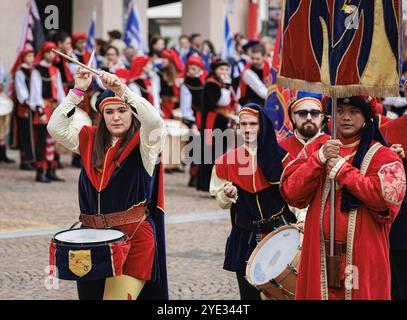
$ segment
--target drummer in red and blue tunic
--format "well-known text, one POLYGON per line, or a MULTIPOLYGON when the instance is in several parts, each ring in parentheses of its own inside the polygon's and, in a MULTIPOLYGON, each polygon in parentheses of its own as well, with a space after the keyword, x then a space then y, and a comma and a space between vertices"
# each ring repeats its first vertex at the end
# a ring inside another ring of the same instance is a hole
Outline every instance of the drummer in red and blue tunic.
POLYGON ((100 75, 101 82, 107 89, 98 99, 96 106, 102 115, 100 124, 96 127, 86 126, 75 121, 73 116, 92 80, 91 74, 78 68, 75 78, 75 87, 53 114, 48 127, 50 134, 60 143, 73 152, 81 155, 84 165, 79 178, 79 202, 83 226, 99 229, 116 229, 134 237, 129 239, 131 246, 130 251, 124 263, 122 275, 105 279, 77 282, 79 298, 83 300, 121 300, 152 299, 163 300, 168 299, 165 246, 163 204, 163 172, 158 158, 165 142, 164 123, 157 110, 145 99, 136 95, 115 75, 102 71, 100 75), (140 224, 138 218, 147 208, 149 213, 148 218, 140 224))
POLYGON ((289 155, 277 142, 272 121, 265 113, 263 108, 256 104, 249 104, 242 108, 239 114, 239 122, 241 136, 244 142, 243 146, 233 149, 217 159, 212 174, 210 189, 211 194, 215 196, 221 208, 231 210, 232 229, 227 242, 224 265, 224 269, 236 273, 241 297, 242 300, 260 300, 260 292, 246 281, 245 276, 246 264, 256 246, 264 236, 283 225, 296 222, 295 216, 288 208, 279 191, 279 181, 283 171, 283 167, 289 163, 292 159, 289 155))

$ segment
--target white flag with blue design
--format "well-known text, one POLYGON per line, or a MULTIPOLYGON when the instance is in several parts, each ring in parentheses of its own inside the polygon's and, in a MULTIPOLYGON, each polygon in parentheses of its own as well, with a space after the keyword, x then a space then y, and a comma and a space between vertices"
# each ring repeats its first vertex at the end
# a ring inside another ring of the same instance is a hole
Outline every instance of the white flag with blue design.
POLYGON ((96 11, 93 11, 92 20, 88 35, 87 42, 87 50, 92 52, 95 48, 95 37, 96 19, 96 11))
POLYGON ((222 59, 224 60, 228 60, 229 58, 233 58, 235 55, 235 45, 230 31, 230 27, 228 19, 228 18, 227 14, 225 17, 224 34, 224 41, 222 51, 222 59))
POLYGON ((139 54, 147 54, 148 50, 145 44, 142 27, 141 28, 140 20, 137 13, 134 2, 131 3, 131 4, 125 32, 124 41, 127 45, 136 48, 139 54))

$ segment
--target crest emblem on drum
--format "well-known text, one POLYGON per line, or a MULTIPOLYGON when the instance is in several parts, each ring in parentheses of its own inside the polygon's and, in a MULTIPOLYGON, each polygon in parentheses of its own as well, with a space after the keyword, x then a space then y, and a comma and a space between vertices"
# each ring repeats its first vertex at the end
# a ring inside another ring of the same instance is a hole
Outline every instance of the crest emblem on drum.
POLYGON ((69 267, 70 271, 79 277, 83 277, 84 276, 90 272, 92 268, 91 251, 92 250, 88 250, 74 251, 70 250, 69 253, 69 267))

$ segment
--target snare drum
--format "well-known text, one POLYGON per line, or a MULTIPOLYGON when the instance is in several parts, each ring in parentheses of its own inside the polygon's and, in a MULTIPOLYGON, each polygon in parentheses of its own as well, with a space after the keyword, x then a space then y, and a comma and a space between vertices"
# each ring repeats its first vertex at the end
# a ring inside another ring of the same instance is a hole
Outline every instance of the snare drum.
POLYGON ((166 119, 165 122, 167 131, 167 135, 165 147, 163 154, 163 164, 166 169, 174 169, 179 167, 183 162, 185 158, 183 151, 184 148, 188 142, 189 132, 189 128, 185 124, 180 121, 166 119))
POLYGON ((55 277, 64 280, 86 281, 103 279, 122 275, 123 267, 130 249, 130 243, 127 242, 127 235, 120 231, 109 229, 93 229, 83 228, 63 231, 55 235, 51 241, 50 250, 50 258, 51 274, 55 277))
POLYGON ((301 257, 302 232, 298 227, 291 225, 287 225, 279 228, 272 232, 260 242, 250 257, 246 270, 246 278, 249 283, 264 293, 269 298, 273 300, 293 300, 295 296, 295 291, 299 265, 301 257))

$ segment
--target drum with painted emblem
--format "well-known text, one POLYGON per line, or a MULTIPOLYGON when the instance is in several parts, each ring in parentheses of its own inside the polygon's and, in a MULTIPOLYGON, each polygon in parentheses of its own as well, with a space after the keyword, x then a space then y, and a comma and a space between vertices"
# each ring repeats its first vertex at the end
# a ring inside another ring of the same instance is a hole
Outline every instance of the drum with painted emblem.
POLYGON ((301 248, 303 235, 301 230, 297 227, 293 225, 286 225, 277 229, 265 237, 258 245, 251 255, 246 268, 246 278, 249 283, 258 289, 268 298, 274 300, 293 300, 295 296, 296 283, 297 279, 298 269, 301 257, 301 248))
POLYGON ((130 249, 130 244, 127 235, 120 231, 111 229, 98 229, 83 228, 79 229, 72 229, 60 232, 55 235, 51 241, 50 250, 50 264, 51 275, 55 277, 63 280, 86 281, 103 279, 122 275, 123 267, 130 249))

